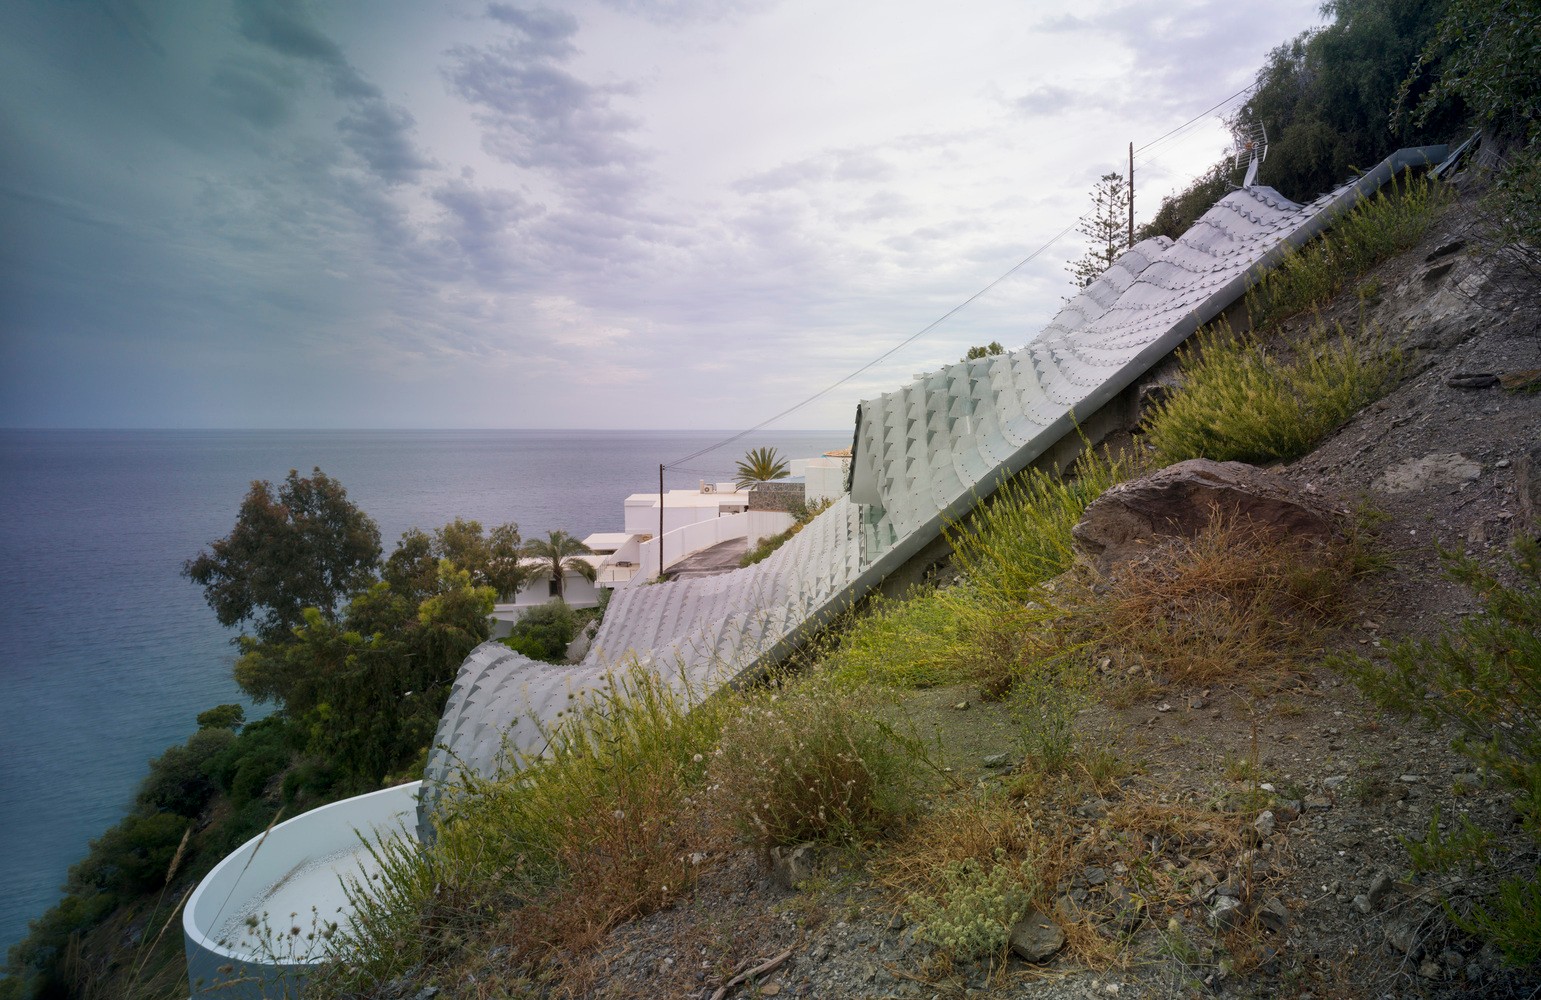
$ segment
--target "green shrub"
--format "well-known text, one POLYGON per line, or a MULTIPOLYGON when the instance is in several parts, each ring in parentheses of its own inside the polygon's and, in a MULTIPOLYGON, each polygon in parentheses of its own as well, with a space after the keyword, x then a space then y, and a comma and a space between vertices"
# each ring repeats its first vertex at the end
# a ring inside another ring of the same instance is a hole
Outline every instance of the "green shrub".
POLYGON ((508 636, 503 639, 504 644, 533 659, 554 663, 564 662, 567 649, 577 632, 578 622, 576 613, 564 600, 555 599, 524 613, 513 625, 508 636))
POLYGON ((1020 604, 1040 596, 1040 584, 1068 570, 1073 560, 1071 530, 1092 500, 1131 473, 1126 463, 1089 452, 1065 478, 1031 468, 1004 482, 986 504, 979 505, 965 524, 950 526, 946 534, 953 550, 953 563, 980 596, 993 603, 1020 604))
POLYGON ((1029 767, 1040 774, 1049 775, 1064 773, 1076 758, 1078 749, 1076 722, 1078 714, 1092 703, 1089 673, 1084 669, 1078 669, 1061 659, 1040 662, 1019 674, 1010 694, 1010 711, 1017 738, 1029 767))
POLYGON ((572 697, 572 706, 548 734, 549 748, 545 755, 486 779, 470 775, 441 804, 434 843, 417 853, 388 853, 379 904, 364 908, 336 942, 348 961, 325 971, 329 995, 356 996, 486 934, 507 934, 519 955, 557 946, 564 933, 600 933, 615 923, 666 905, 691 884, 695 870, 689 859, 698 835, 698 797, 730 694, 693 707, 692 695, 642 667, 611 675, 599 690, 572 697), (519 916, 511 925, 500 925, 502 916, 518 908, 519 916))
POLYGON ((974 859, 947 862, 936 874, 934 891, 910 895, 907 908, 918 925, 917 936, 958 959, 975 959, 1003 952, 1012 927, 1027 913, 1039 883, 1029 862, 1011 863, 999 848, 989 864, 974 859))
MULTIPOLYGON (((1541 541, 1521 537, 1509 564, 1513 584, 1468 558, 1447 556, 1451 575, 1484 599, 1484 613, 1463 618, 1456 628, 1433 640, 1408 640, 1391 647, 1386 668, 1360 657, 1336 661, 1374 702, 1397 714, 1420 718, 1430 725, 1450 725, 1458 734, 1452 745, 1498 780, 1519 792, 1515 804, 1532 839, 1541 839, 1541 541)), ((1515 963, 1528 964, 1541 958, 1541 921, 1537 917, 1536 871, 1500 882, 1490 900, 1471 914, 1453 914, 1466 929, 1489 938, 1515 963)), ((1467 829, 1421 849, 1422 864, 1448 868, 1487 843, 1467 829)))
POLYGON ((1248 294, 1247 303, 1251 325, 1256 328, 1322 305, 1346 285, 1377 264, 1417 243, 1448 198, 1444 188, 1425 177, 1415 178, 1406 174, 1387 189, 1363 200, 1327 232, 1284 258, 1277 267, 1267 273, 1248 294))
POLYGON ((1144 426, 1158 464, 1165 465, 1192 458, 1263 463, 1300 457, 1351 415, 1389 390, 1404 370, 1401 350, 1387 345, 1378 335, 1356 340, 1338 328, 1335 337, 1320 330, 1297 348, 1293 360, 1279 359, 1251 338, 1233 338, 1223 326, 1201 330, 1194 342, 1178 353, 1186 384, 1157 407, 1144 426))
POLYGON ((910 808, 914 767, 913 748, 882 716, 869 693, 840 687, 821 674, 749 695, 726 725, 712 763, 712 779, 729 816, 743 837, 765 848, 809 841, 860 842, 879 834, 910 808))
POLYGON ((850 685, 883 685, 909 689, 925 688, 963 681, 968 678, 966 649, 959 616, 961 603, 969 599, 955 589, 914 591, 901 599, 874 597, 863 614, 853 620, 837 640, 838 644, 824 656, 824 664, 838 683, 850 685))

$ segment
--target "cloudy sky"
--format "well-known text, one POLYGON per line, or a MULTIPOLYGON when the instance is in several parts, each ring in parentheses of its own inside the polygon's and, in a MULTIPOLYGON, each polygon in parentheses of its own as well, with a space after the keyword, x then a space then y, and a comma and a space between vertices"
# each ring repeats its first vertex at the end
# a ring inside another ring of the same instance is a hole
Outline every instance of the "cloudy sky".
MULTIPOLYGON (((1123 169, 1129 141, 1143 147, 1198 115, 1198 123, 1136 156, 1138 218, 1218 157, 1229 141, 1211 108, 1250 83, 1267 50, 1319 22, 1318 0, 1107 2, 881 0, 579 0, 538 5, 417 0, 9 0, 0 9, 0 427, 746 427, 824 388, 935 320, 1075 223, 1099 174, 1123 169)), ((1072 234, 910 347, 782 421, 781 427, 847 427, 856 404, 994 338, 1015 348, 1045 324, 1071 289, 1064 265, 1082 249, 1072 234)))

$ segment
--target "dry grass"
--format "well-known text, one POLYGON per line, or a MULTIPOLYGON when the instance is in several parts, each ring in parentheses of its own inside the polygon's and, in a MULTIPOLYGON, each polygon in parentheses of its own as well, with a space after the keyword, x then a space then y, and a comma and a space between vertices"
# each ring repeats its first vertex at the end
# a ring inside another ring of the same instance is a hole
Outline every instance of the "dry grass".
POLYGON ((1093 641, 1121 666, 1138 662, 1170 683, 1206 683, 1240 676, 1273 677, 1297 667, 1300 656, 1320 646, 1322 631, 1339 617, 1343 590, 1356 571, 1353 553, 1341 545, 1315 545, 1277 536, 1243 522, 1216 516, 1205 530, 1191 539, 1173 539, 1141 561, 1123 567, 1117 576, 1094 587, 1084 582, 1066 628, 1068 641, 1093 641))

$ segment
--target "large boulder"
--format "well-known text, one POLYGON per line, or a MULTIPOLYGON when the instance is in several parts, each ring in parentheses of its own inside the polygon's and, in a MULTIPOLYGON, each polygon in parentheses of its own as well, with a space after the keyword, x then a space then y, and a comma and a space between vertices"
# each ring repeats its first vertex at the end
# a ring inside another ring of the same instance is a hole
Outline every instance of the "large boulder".
POLYGON ((1169 466, 1150 475, 1114 486, 1090 504, 1071 533, 1077 545, 1104 574, 1115 565, 1146 555, 1165 538, 1197 536, 1217 517, 1294 539, 1325 542, 1334 536, 1342 513, 1320 496, 1301 492, 1268 471, 1245 463, 1193 459, 1169 466))

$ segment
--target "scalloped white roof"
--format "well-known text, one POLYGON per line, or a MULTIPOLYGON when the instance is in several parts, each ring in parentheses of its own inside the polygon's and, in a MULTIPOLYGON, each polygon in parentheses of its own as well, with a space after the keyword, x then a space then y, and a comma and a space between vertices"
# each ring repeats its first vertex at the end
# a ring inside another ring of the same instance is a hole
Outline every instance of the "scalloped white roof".
POLYGON ((1048 326, 1017 352, 950 365, 858 407, 850 491, 774 554, 754 566, 719 576, 632 587, 615 593, 589 655, 576 667, 533 663, 496 642, 477 647, 462 666, 445 710, 425 775, 422 833, 438 787, 452 778, 456 763, 489 773, 507 737, 509 748, 520 757, 544 751, 543 730, 581 690, 604 682, 606 668, 634 656, 702 695, 785 653, 798 628, 820 624, 871 590, 989 492, 1001 478, 1019 472, 1234 301, 1266 270, 1404 167, 1439 162, 1443 146, 1401 151, 1358 180, 1303 206, 1289 201, 1270 188, 1255 187, 1226 194, 1176 242, 1161 237, 1139 243, 1063 308, 1048 326))

